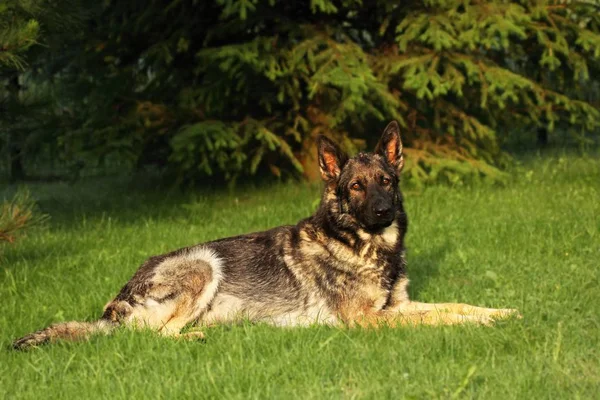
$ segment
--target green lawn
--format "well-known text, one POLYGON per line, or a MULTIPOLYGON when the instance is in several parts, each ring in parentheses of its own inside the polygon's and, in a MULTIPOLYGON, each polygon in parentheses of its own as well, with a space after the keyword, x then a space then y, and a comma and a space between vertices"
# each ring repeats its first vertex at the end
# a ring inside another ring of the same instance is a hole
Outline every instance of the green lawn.
POLYGON ((181 397, 208 398, 430 398, 473 397, 486 399, 597 398, 600 392, 600 160, 576 155, 553 155, 540 160, 533 156, 511 172, 514 178, 504 187, 430 187, 421 192, 405 192, 410 225, 407 240, 412 297, 421 301, 457 301, 492 307, 518 307, 524 319, 503 322, 494 327, 411 327, 377 330, 322 328, 284 329, 247 325, 206 329, 206 342, 187 342, 157 337, 150 333, 121 330, 111 336, 94 337, 90 342, 52 345, 24 353, 7 350, 13 338, 57 321, 99 318, 102 308, 148 256, 204 241, 295 222, 313 211, 319 189, 298 184, 243 191, 235 194, 205 192, 185 195, 128 185, 125 181, 98 179, 71 186, 57 183, 32 185, 32 191, 52 218, 47 229, 37 230, 13 246, 4 246, 0 264, 0 335, 0 398, 177 398, 181 397))

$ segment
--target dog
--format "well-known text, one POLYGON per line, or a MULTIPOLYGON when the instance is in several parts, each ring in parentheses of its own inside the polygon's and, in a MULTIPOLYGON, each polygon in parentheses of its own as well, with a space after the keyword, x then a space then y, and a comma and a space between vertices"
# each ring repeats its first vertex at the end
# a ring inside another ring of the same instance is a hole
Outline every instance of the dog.
POLYGON ((167 254, 151 257, 144 263, 114 299, 105 306, 102 318, 93 322, 69 322, 56 324, 18 339, 13 344, 14 349, 25 349, 62 339, 73 340, 86 338, 95 333, 107 333, 119 326, 151 328, 164 335, 202 337, 202 332, 181 333, 182 328, 193 323, 203 326, 247 320, 282 326, 304 326, 315 324, 354 326, 367 326, 419 324, 438 325, 473 323, 490 325, 495 319, 519 315, 515 309, 493 309, 453 303, 431 304, 411 301, 408 296, 404 240, 407 230, 407 218, 399 185, 399 176, 404 164, 403 150, 398 122, 392 121, 385 129, 373 153, 360 153, 350 159, 333 141, 324 136, 318 137, 318 161, 324 187, 320 204, 315 213, 294 226, 282 226, 266 231, 227 238, 180 249, 167 254))

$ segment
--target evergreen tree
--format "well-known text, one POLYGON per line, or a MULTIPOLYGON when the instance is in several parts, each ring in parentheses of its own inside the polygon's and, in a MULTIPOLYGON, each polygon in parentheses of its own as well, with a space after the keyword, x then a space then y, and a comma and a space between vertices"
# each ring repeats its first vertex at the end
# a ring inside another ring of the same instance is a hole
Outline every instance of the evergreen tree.
POLYGON ((279 2, 274 0, 158 1, 104 2, 82 36, 78 54, 74 54, 57 70, 51 71, 55 88, 60 88, 63 130, 56 146, 66 159, 94 163, 112 156, 138 166, 151 163, 172 168, 182 180, 217 173, 230 179, 242 174, 266 171, 276 174, 300 172, 315 178, 313 154, 316 134, 327 134, 337 139, 350 153, 373 145, 382 126, 391 118, 401 121, 407 156, 407 176, 417 182, 438 179, 456 181, 468 176, 502 179, 501 167, 506 160, 499 143, 513 131, 534 136, 540 128, 587 136, 597 134, 600 123, 597 80, 600 55, 600 17, 598 1, 459 1, 313 0, 306 2, 279 2))
POLYGON ((0 138, 9 162, 9 168, 12 182, 25 178, 24 157, 34 154, 47 142, 54 142, 56 135, 54 131, 56 123, 54 104, 48 93, 48 82, 42 88, 39 83, 45 80, 51 80, 56 72, 61 70, 66 64, 57 65, 56 60, 62 58, 58 55, 65 45, 72 42, 67 35, 72 34, 72 30, 81 26, 88 14, 84 9, 82 2, 77 0, 67 0, 59 2, 51 0, 8 0, 0 4, 0 120, 3 124, 0 128, 0 138), (41 75, 41 80, 36 81, 35 75, 41 75))
MULTIPOLYGON (((37 42, 39 31, 39 24, 35 17, 39 10, 34 2, 25 2, 11 1, 0 4, 0 72, 4 90, 0 94, 0 111, 2 119, 6 122, 15 122, 9 120, 7 103, 16 98, 18 94, 20 85, 17 71, 24 70, 26 65, 23 55, 29 48, 37 42)), ((5 126, 1 135, 5 142, 3 147, 7 149, 10 160, 11 176, 12 180, 22 179, 24 175, 20 154, 20 148, 17 137, 12 137, 5 129, 9 129, 5 126)))

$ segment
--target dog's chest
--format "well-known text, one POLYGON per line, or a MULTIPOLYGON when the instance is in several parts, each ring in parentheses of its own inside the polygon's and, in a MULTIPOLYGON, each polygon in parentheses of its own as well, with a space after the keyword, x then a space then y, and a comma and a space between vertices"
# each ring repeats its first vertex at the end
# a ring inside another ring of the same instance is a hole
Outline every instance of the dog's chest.
POLYGON ((292 257, 286 260, 288 265, 306 286, 310 290, 315 290, 330 307, 332 312, 350 315, 366 313, 382 309, 386 304, 390 291, 389 279, 390 261, 390 255, 394 248, 397 237, 397 229, 394 225, 382 235, 372 236, 365 234, 361 235, 360 242, 346 243, 328 238, 319 238, 315 240, 301 233, 302 240, 296 257, 292 257))
POLYGON ((359 314, 365 314, 374 311, 382 310, 385 305, 389 294, 389 291, 384 288, 380 285, 374 284, 362 284, 349 298, 350 302, 346 306, 353 310, 359 314))
POLYGON ((379 257, 375 251, 369 256, 358 253, 332 262, 333 269, 327 271, 328 279, 332 284, 330 288, 333 295, 335 307, 343 314, 360 314, 383 309, 389 295, 389 288, 386 284, 386 262, 379 257))

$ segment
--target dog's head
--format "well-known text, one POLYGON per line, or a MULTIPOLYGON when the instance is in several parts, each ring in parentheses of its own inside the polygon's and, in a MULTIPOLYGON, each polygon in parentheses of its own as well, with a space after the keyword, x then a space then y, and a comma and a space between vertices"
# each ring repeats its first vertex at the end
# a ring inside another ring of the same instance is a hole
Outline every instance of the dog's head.
POLYGON ((335 196, 335 200, 332 204, 338 212, 350 217, 358 226, 374 234, 392 224, 402 210, 402 199, 399 187, 399 175, 404 163, 399 127, 397 121, 392 121, 385 129, 373 153, 360 153, 350 159, 332 140, 322 136, 318 140, 318 156, 321 175, 326 182, 329 196, 335 196))

